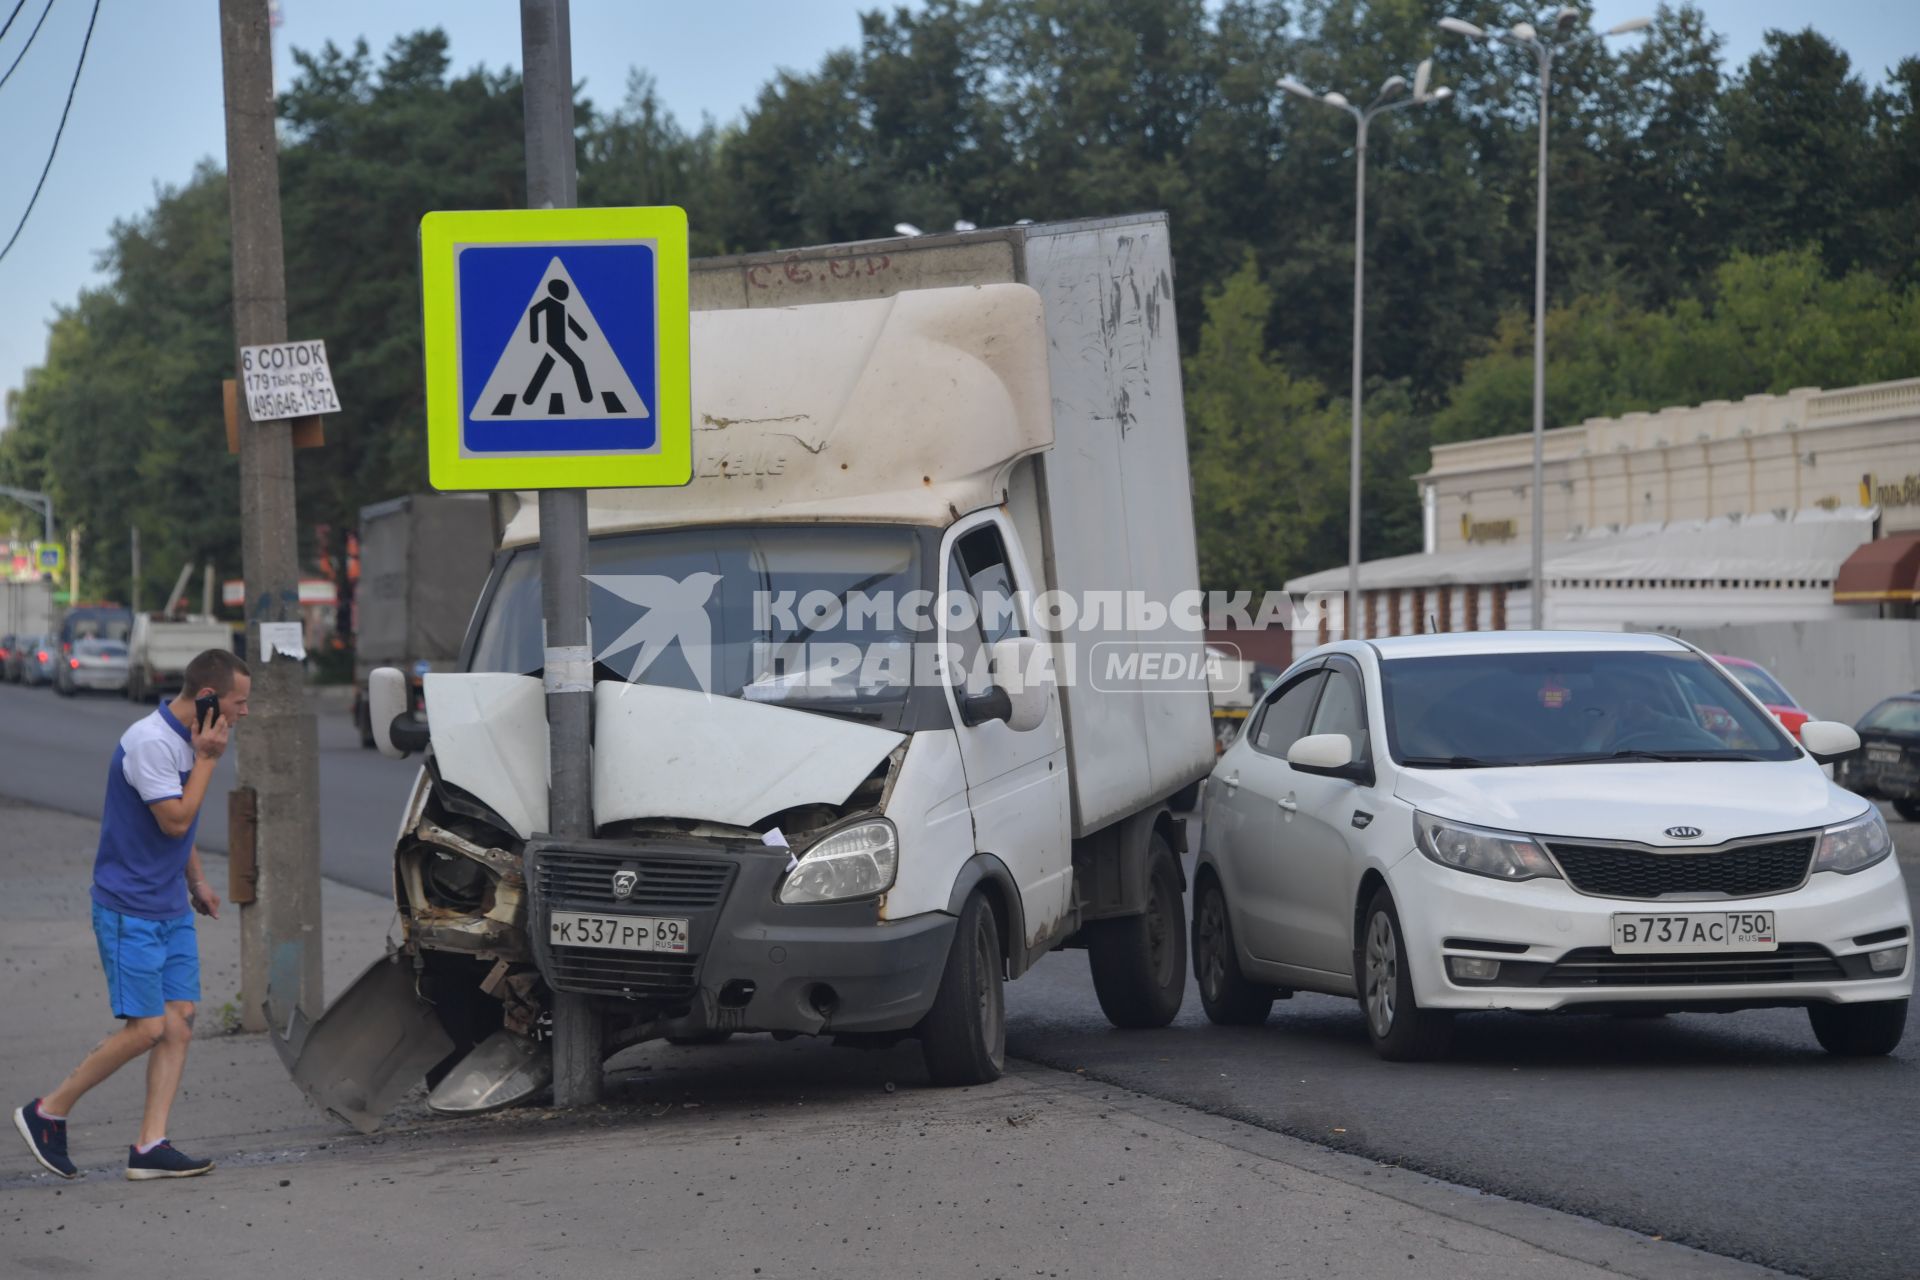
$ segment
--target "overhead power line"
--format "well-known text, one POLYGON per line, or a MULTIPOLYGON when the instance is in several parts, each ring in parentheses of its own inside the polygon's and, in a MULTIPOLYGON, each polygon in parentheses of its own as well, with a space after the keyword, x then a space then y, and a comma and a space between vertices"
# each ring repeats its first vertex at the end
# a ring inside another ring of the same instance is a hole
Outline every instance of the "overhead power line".
POLYGON ((0 24, 0 39, 3 39, 20 12, 24 7, 26 0, 16 0, 14 7, 4 24, 0 24))
POLYGON ((45 165, 19 221, 4 247, 0 247, 0 260, 4 260, 20 236, 43 188, 56 156, 85 62, 101 1, 94 0, 85 36, 57 129, 45 165))
MULTIPOLYGON (((19 52, 4 74, 0 74, 0 87, 3 87, 25 56, 53 7, 54 0, 47 0, 47 3, 19 52)), ((12 15, 8 17, 7 26, 10 27, 20 8, 24 6, 25 0, 19 0, 12 15)), ((5 28, 0 28, 0 35, 4 35, 5 28)))

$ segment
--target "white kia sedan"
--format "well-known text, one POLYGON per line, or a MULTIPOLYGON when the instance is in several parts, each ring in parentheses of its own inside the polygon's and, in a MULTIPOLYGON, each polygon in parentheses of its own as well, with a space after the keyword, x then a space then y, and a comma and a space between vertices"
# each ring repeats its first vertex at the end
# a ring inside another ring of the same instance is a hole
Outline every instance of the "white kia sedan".
POLYGON ((1534 631, 1432 635, 1336 643, 1305 656, 1268 690, 1210 776, 1194 888, 1192 952, 1206 1012, 1216 1024, 1261 1023, 1275 999, 1300 989, 1359 998, 1376 1051, 1393 1060, 1444 1054, 1457 1010, 1640 1012, 1806 1007, 1818 1042, 1837 1055, 1888 1054, 1901 1040, 1913 978, 1910 904, 1887 828, 1873 804, 1830 783, 1821 764, 1859 747, 1850 726, 1811 720, 1795 740, 1772 714, 1703 652, 1669 636, 1534 631))

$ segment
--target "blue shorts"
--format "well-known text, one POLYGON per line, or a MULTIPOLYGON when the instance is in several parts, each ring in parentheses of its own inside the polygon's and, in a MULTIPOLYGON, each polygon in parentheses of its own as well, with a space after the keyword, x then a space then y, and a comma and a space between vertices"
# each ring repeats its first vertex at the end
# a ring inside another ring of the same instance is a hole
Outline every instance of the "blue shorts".
POLYGON ((200 996, 199 960, 195 922, 192 912, 172 920, 155 921, 119 913, 95 903, 93 907, 93 922, 114 1015, 123 1018, 163 1017, 167 1001, 199 1002, 200 996))

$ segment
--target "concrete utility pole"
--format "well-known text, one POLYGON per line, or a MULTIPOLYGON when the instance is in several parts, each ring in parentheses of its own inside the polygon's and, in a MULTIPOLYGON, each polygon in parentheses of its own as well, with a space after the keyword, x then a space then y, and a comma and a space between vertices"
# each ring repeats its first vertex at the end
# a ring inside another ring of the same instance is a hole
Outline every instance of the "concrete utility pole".
MULTIPOLYGON (((592 837, 590 746, 592 695, 586 570, 587 512, 584 490, 542 490, 538 508, 545 629, 545 676, 550 758, 549 821, 554 835, 592 837)), ((525 149, 529 209, 570 208, 578 204, 568 0, 521 0, 525 149)), ((599 1021, 586 997, 555 992, 553 1010, 554 1101, 561 1108, 591 1104, 601 1099, 604 1049, 599 1021)))
POLYGON ((132 612, 137 614, 141 611, 140 590, 141 562, 140 533, 137 525, 133 525, 130 530, 131 544, 130 552, 131 560, 129 607, 132 612))
MULTIPOLYGON (((250 718, 237 737, 239 786, 256 794, 257 899, 240 907, 242 939, 242 1022, 247 1029, 285 1028, 296 1005, 315 1018, 324 1006, 319 865, 316 725, 304 702, 302 664, 285 658, 262 659, 260 623, 300 620, 292 433, 290 421, 251 422, 245 396, 238 396, 240 487, 249 660, 253 671, 250 718)), ((268 0, 220 0, 233 269, 234 325, 237 347, 286 341, 286 305, 268 0)), ((245 386, 235 349, 235 376, 245 386)))

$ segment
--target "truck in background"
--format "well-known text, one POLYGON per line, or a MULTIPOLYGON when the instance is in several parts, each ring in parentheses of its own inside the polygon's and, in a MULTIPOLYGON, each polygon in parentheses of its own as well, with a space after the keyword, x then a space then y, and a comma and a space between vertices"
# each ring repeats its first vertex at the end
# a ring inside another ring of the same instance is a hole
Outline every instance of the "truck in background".
POLYGON ((532 1095, 550 1078, 554 1022, 586 1018, 607 1053, 643 1040, 698 1041, 743 1032, 822 1035, 861 1045, 916 1037, 935 1083, 981 1084, 1002 1074, 1005 1045, 1004 985, 1056 948, 1086 948, 1100 1006, 1116 1026, 1162 1027, 1176 1016, 1186 987, 1183 833, 1169 802, 1207 774, 1215 758, 1199 636, 1174 627, 1169 606, 1199 588, 1166 220, 1159 214, 800 250, 693 264, 694 479, 684 488, 589 493, 594 720, 591 839, 550 835, 537 495, 523 495, 466 641, 460 672, 425 677, 426 725, 410 717, 399 670, 373 672, 373 730, 387 754, 426 749, 395 848, 395 891, 404 940, 310 1025, 300 1016, 275 1043, 308 1096, 366 1130, 425 1074, 436 1110, 477 1111, 532 1095), (1078 601, 1078 628, 1035 600, 1078 601))
POLYGON ((209 648, 233 649, 234 628, 209 613, 213 568, 207 567, 201 613, 187 613, 185 592, 194 566, 189 562, 182 570, 166 600, 165 610, 134 613, 128 640, 128 679, 125 692, 130 701, 148 702, 158 694, 179 691, 186 667, 195 656, 209 648))
POLYGON ((360 573, 354 596, 355 688, 353 715, 364 748, 375 747, 366 698, 367 674, 376 667, 395 666, 408 675, 414 711, 423 711, 422 679, 428 672, 453 670, 460 659, 462 639, 492 565, 497 540, 492 504, 488 494, 426 494, 407 496, 364 507, 360 513, 359 546, 360 573))
POLYGON ((54 600, 55 587, 51 581, 9 581, 0 583, 0 635, 27 637, 51 634, 57 631, 60 619, 54 600))

